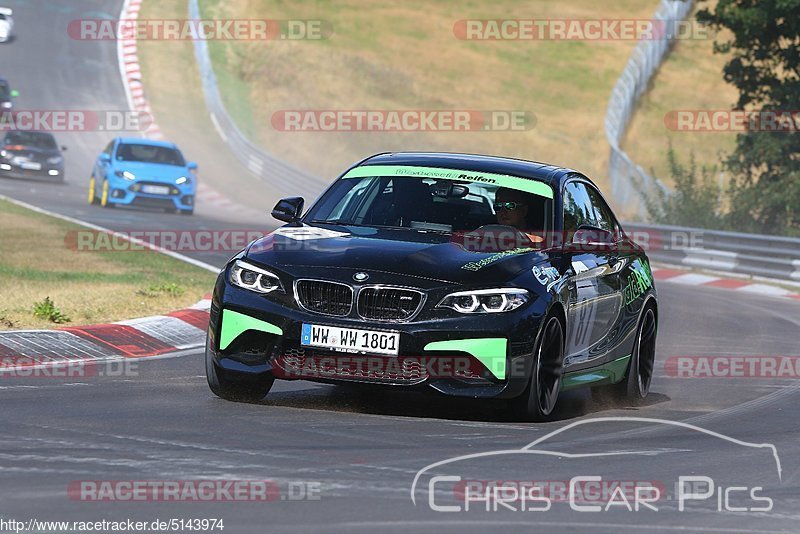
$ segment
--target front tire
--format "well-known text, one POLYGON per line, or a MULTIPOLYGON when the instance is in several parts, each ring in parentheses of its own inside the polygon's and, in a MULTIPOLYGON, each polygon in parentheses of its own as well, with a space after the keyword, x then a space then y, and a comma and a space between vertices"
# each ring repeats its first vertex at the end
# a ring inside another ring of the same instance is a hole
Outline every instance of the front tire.
POLYGON ((109 202, 109 186, 107 178, 103 182, 101 194, 100 199, 100 205, 105 208, 113 208, 115 205, 109 202))
POLYGON ((250 377, 235 379, 226 374, 224 370, 220 369, 214 361, 209 349, 207 339, 206 348, 206 374, 209 387, 216 396, 229 401, 254 403, 262 400, 270 390, 274 382, 274 377, 250 377))
POLYGON ((546 421, 555 407, 560 390, 563 372, 562 368, 564 355, 564 328, 558 317, 551 315, 547 319, 535 347, 535 360, 528 385, 523 393, 511 401, 513 411, 515 416, 526 421, 546 421))

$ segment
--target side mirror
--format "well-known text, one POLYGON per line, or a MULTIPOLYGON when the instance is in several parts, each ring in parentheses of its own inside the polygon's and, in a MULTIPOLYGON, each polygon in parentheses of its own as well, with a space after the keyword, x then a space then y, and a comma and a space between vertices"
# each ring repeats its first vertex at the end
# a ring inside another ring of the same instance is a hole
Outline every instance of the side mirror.
POLYGON ((19 97, 19 92, 16 90, 11 90, 10 92, 10 96, 13 98, 19 97))
POLYGON ((63 145, 61 145, 60 148, 62 152, 65 151, 67 151, 67 146, 63 145))
POLYGON ((187 164, 187 168, 191 171, 197 171, 198 167, 198 164, 195 162, 188 162, 187 164))
POLYGON ((111 157, 109 154, 105 153, 101 153, 99 157, 99 160, 104 163, 110 163, 111 161, 111 157))
POLYGON ((581 226, 575 231, 569 245, 570 250, 581 251, 608 250, 615 246, 615 238, 612 232, 594 227, 586 226, 581 226))
POLYGON ((282 199, 276 204, 271 213, 272 217, 283 222, 296 222, 301 216, 304 203, 304 199, 301 197, 291 197, 282 199))

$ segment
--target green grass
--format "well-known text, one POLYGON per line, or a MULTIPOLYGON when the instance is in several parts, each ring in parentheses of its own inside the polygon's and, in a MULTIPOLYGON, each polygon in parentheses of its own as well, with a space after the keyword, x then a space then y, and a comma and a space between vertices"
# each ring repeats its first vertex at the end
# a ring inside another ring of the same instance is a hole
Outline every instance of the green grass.
POLYGON ((664 123, 664 115, 675 110, 730 110, 737 98, 737 90, 722 79, 722 70, 729 57, 712 53, 712 39, 679 41, 659 71, 650 91, 644 95, 624 141, 623 146, 630 157, 647 171, 655 174, 666 182, 671 183, 667 158, 668 147, 671 142, 680 161, 688 161, 690 153, 694 153, 698 166, 712 167, 719 164, 724 155, 734 151, 736 132, 681 132, 669 130, 664 123))
MULTIPOLYGON (((609 95, 634 47, 634 41, 463 41, 452 36, 453 22, 462 19, 611 19, 650 19, 659 2, 626 0, 557 2, 542 0, 436 1, 409 0, 399 3, 353 0, 199 0, 202 16, 219 18, 316 19, 333 26, 333 35, 322 41, 211 41, 209 46, 224 103, 242 131, 272 154, 317 175, 332 177, 353 162, 373 153, 389 150, 438 150, 489 153, 562 164, 585 172, 605 188, 608 150, 603 126, 609 95), (536 128, 521 132, 478 132, 456 133, 279 132, 270 125, 273 112, 288 109, 436 109, 525 110, 537 115, 536 128)), ((713 55, 710 41, 686 41, 679 43, 654 80, 653 89, 644 98, 623 146, 637 163, 665 178, 667 142, 671 139, 680 159, 695 151, 699 164, 716 164, 721 153, 732 148, 733 134, 681 134, 665 129, 662 116, 671 109, 727 109, 736 95, 720 76, 724 58, 713 55)), ((191 43, 139 43, 145 85, 161 127, 183 145, 197 146, 197 154, 216 154, 200 166, 211 174, 216 186, 234 195, 244 191, 242 202, 259 197, 248 188, 227 183, 242 178, 242 170, 217 164, 216 159, 231 158, 213 147, 220 142, 208 121, 198 84, 191 43)), ((145 1, 141 16, 153 18, 185 17, 185 6, 145 1)), ((625 206, 615 206, 624 217, 625 206)))
POLYGON ((0 329, 21 328, 51 328, 55 326, 106 322, 164 313, 193 304, 213 288, 215 274, 153 251, 84 251, 68 246, 69 236, 83 227, 33 211, 4 200, 0 200, 0 289, 3 299, 0 305, 0 329))

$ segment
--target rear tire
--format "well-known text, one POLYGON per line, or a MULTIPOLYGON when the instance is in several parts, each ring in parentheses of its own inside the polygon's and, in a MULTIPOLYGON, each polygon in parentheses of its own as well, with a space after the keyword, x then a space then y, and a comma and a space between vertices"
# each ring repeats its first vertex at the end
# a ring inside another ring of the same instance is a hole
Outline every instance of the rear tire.
POLYGON ((233 379, 217 366, 210 353, 207 338, 206 347, 206 374, 209 387, 216 396, 229 401, 254 403, 262 400, 270 390, 274 382, 274 377, 244 377, 238 380, 233 379))
POLYGON ((511 400, 511 407, 515 416, 525 421, 544 421, 548 419, 555 407, 560 390, 563 373, 562 369, 564 354, 564 330, 561 321, 554 315, 549 315, 534 348, 535 359, 529 382, 524 392, 518 397, 511 400))
POLYGON ((184 210, 180 210, 180 214, 189 216, 193 215, 194 211, 193 209, 182 209, 184 210))
POLYGON ((655 311, 653 306, 646 306, 637 328, 636 338, 627 373, 622 381, 608 387, 608 391, 614 399, 634 406, 643 404, 649 393, 653 374, 655 358, 655 346, 657 331, 657 323, 655 311))

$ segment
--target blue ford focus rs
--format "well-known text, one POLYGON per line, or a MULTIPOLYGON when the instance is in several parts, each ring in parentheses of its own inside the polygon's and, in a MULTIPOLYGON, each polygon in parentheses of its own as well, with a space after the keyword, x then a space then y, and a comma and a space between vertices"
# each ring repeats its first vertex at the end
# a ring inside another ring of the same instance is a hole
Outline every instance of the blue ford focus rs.
POLYGON ((89 183, 88 202, 110 208, 117 206, 137 206, 159 208, 172 212, 178 212, 189 215, 193 213, 197 186, 196 163, 186 161, 175 144, 138 138, 115 138, 106 147, 96 160, 89 183))

